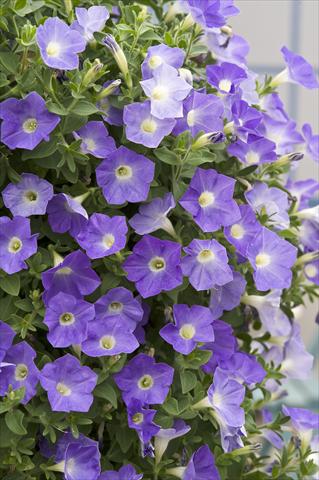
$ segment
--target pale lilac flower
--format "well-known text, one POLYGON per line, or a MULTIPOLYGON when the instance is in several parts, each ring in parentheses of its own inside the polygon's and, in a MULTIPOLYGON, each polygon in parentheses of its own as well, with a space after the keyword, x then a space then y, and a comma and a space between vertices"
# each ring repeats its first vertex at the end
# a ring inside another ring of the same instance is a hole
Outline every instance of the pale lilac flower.
POLYGON ((143 354, 139 354, 129 361, 120 372, 114 375, 115 382, 122 392, 123 401, 128 405, 132 399, 140 400, 143 404, 162 404, 165 400, 173 380, 174 369, 165 363, 156 363, 153 357, 143 354))
POLYGON ((221 286, 230 282, 233 278, 233 274, 228 262, 228 258, 226 249, 220 243, 215 240, 201 240, 195 239, 186 247, 184 247, 185 256, 183 257, 181 265, 183 274, 188 277, 191 284, 197 291, 210 289, 216 285, 221 286))
POLYGON ((157 411, 146 407, 138 400, 133 399, 127 407, 128 424, 130 428, 135 429, 139 437, 139 438, 143 445, 148 443, 154 435, 158 434, 160 427, 153 422, 154 416, 156 415, 157 411))
POLYGON ((64 193, 60 193, 53 196, 47 207, 48 221, 52 230, 57 233, 62 233, 69 232, 74 238, 86 226, 88 219, 88 215, 86 211, 79 201, 64 193))
POLYGON ((201 348, 205 350, 212 350, 212 355, 206 364, 202 368, 204 372, 210 374, 214 372, 218 364, 223 360, 225 360, 231 357, 235 351, 237 347, 237 342, 236 338, 233 334, 233 330, 231 326, 227 323, 223 321, 219 320, 214 320, 213 325, 215 339, 212 342, 206 343, 201 348))
POLYGON ((215 459, 208 446, 205 444, 196 450, 192 455, 187 465, 188 466, 177 467, 168 469, 167 472, 168 473, 183 480, 220 480, 220 476, 218 471, 215 465, 215 459))
POLYGON ((153 71, 153 77, 149 79, 141 81, 140 83, 146 96, 150 98, 151 108, 151 114, 160 119, 182 117, 183 115, 183 101, 192 89, 192 88, 183 78, 179 76, 178 71, 174 68, 166 64, 163 64, 153 71))
POLYGON ((209 307, 214 319, 220 318, 224 311, 224 310, 228 311, 232 310, 237 307, 240 303, 242 294, 244 293, 246 286, 246 282, 243 276, 237 271, 233 271, 233 279, 229 282, 221 286, 215 285, 211 290, 210 300, 209 307))
POLYGON ((128 327, 133 331, 142 320, 144 315, 144 311, 140 302, 133 295, 130 291, 122 287, 118 287, 110 290, 104 295, 98 299, 98 300, 95 304, 95 310, 97 319, 102 319, 105 321, 112 320, 116 321, 119 325, 123 325, 128 327))
POLYGON ((135 203, 146 200, 148 195, 151 183, 154 177, 154 172, 155 168, 154 163, 144 156, 139 154, 121 145, 117 150, 111 153, 107 159, 103 161, 96 169, 97 183, 102 188, 104 197, 109 204, 124 204, 126 201, 135 203))
POLYGON ((254 355, 250 355, 246 353, 237 351, 230 358, 219 361, 219 368, 230 377, 241 383, 245 383, 248 385, 252 385, 257 383, 261 383, 266 375, 266 372, 254 355))
POLYGON ((44 215, 46 212, 47 205, 53 196, 53 186, 47 181, 33 174, 27 173, 23 173, 19 182, 15 184, 10 182, 3 191, 2 195, 5 206, 9 209, 14 216, 20 215, 18 216, 28 217, 32 215, 44 215))
POLYGON ((176 47, 173 48, 163 44, 153 46, 149 47, 147 51, 147 55, 141 66, 143 81, 152 77, 154 72, 160 65, 164 64, 169 65, 177 69, 181 68, 183 64, 185 56, 185 52, 181 49, 176 47))
POLYGON ((86 46, 86 42, 80 33, 75 30, 72 30, 67 24, 57 17, 47 18, 43 25, 40 25, 37 29, 37 33, 36 38, 43 62, 49 67, 64 70, 73 70, 79 67, 79 62, 78 53, 83 52, 86 46))
POLYGON ((97 381, 97 376, 88 366, 81 366, 80 361, 69 353, 51 363, 47 363, 43 368, 40 374, 40 382, 42 386, 47 392, 52 411, 56 411, 69 412, 73 411, 78 412, 88 412, 93 401, 93 397, 92 392, 96 385, 97 381))
POLYGON ((311 126, 308 124, 304 124, 302 128, 302 132, 305 139, 306 145, 306 152, 317 162, 319 162, 319 135, 313 135, 311 126))
POLYGON ((289 191, 291 195, 297 199, 297 204, 298 210, 305 209, 311 206, 311 200, 315 199, 316 195, 319 190, 319 182, 314 179, 301 180, 297 181, 293 181, 289 178, 285 188, 289 191))
POLYGON ((220 62, 226 61, 227 62, 233 63, 241 67, 245 66, 247 62, 245 57, 248 55, 250 48, 248 42, 242 37, 238 35, 234 34, 230 36, 226 33, 220 31, 220 29, 212 29, 206 31, 205 41, 209 49, 220 62))
POLYGON ((132 217, 129 221, 130 226, 140 235, 144 235, 148 233, 151 233, 157 230, 162 229, 174 236, 175 233, 173 225, 167 216, 170 211, 175 208, 176 204, 173 195, 170 193, 166 193, 163 198, 154 198, 150 203, 144 204, 139 207, 139 212, 132 217))
POLYGON ((21 216, 17 216, 12 219, 8 217, 0 217, 0 224, 1 228, 0 233, 0 268, 10 275, 24 269, 28 268, 25 260, 29 258, 37 252, 37 240, 38 234, 31 235, 30 220, 21 216))
POLYGON ((235 183, 234 179, 218 173, 212 169, 206 170, 202 168, 197 168, 186 192, 181 198, 179 202, 193 217, 195 221, 204 232, 213 232, 217 230, 222 226, 230 225, 240 219, 240 212, 238 206, 233 198, 235 183))
POLYGON ((276 147, 275 143, 265 138, 256 136, 256 135, 249 134, 246 143, 239 139, 235 142, 231 144, 227 147, 228 154, 236 157, 243 163, 249 165, 263 164, 264 163, 273 162, 277 160, 277 156, 275 152, 276 147))
POLYGON ((301 56, 291 51, 285 46, 281 49, 287 68, 278 74, 271 82, 271 86, 275 87, 285 82, 295 83, 310 89, 318 88, 319 86, 313 67, 301 56))
POLYGON ((240 12, 233 4, 233 0, 229 0, 222 2, 219 0, 184 0, 183 4, 192 17, 193 21, 199 24, 206 29, 207 28, 220 27, 224 26, 227 22, 227 17, 230 16, 236 15, 240 12))
POLYGON ((156 462, 159 463, 168 446, 169 442, 174 439, 186 435, 192 428, 186 424, 183 420, 179 419, 174 421, 173 427, 167 429, 161 428, 156 434, 154 443, 155 453, 156 462))
POLYGON ((296 129, 296 122, 289 120, 276 120, 265 114, 263 114, 263 120, 259 127, 259 134, 261 134, 265 137, 272 141, 276 144, 276 153, 279 155, 291 154, 290 153, 295 150, 295 146, 299 146, 299 145, 304 143, 304 140, 302 136, 296 129))
POLYGON ((94 33, 103 30, 104 26, 110 15, 106 7, 102 6, 93 6, 87 9, 76 7, 75 12, 77 20, 72 23, 71 29, 78 31, 82 35, 86 41, 90 41, 94 39, 94 33))
POLYGON ((143 298, 145 298, 159 294, 162 291, 168 291, 173 289, 182 283, 182 274, 180 264, 181 247, 179 243, 159 239, 146 234, 133 248, 133 253, 127 258, 123 264, 123 268, 127 273, 128 280, 135 282, 136 288, 143 298))
POLYGON ((72 133, 76 140, 82 139, 81 148, 82 153, 86 154, 88 153, 98 158, 106 158, 112 152, 116 150, 116 145, 114 139, 110 137, 108 131, 103 122, 99 121, 90 121, 87 123, 77 131, 72 133))
POLYGON ((31 92, 25 98, 21 99, 10 98, 0 103, 0 119, 2 119, 1 130, 1 141, 12 150, 16 148, 21 148, 29 150, 33 150, 42 140, 49 141, 49 134, 53 131, 60 121, 60 117, 57 115, 48 111, 44 100, 37 92, 31 92))
POLYGON ((233 450, 238 449, 244 447, 243 443, 242 438, 247 436, 246 430, 244 426, 238 427, 233 427, 226 425, 220 425, 221 444, 224 451, 226 453, 232 452, 233 450))
POLYGON ((164 326, 159 332, 161 337, 168 343, 172 345, 175 350, 185 355, 187 355, 193 351, 197 346, 198 342, 214 341, 214 332, 212 324, 213 320, 210 310, 206 307, 195 305, 189 307, 184 304, 177 304, 173 306, 174 324, 170 323, 164 326))
POLYGON ((224 62, 219 65, 208 65, 206 68, 207 81, 221 93, 224 94, 233 94, 242 81, 248 77, 244 69, 239 67, 235 64, 224 62))
POLYGON ((292 431, 300 437, 303 449, 306 449, 310 443, 312 436, 313 430, 318 430, 319 426, 319 416, 318 414, 307 409, 301 408, 288 407, 283 404, 282 410, 285 415, 290 417, 292 427, 292 431))
POLYGON ((232 225, 224 228, 224 234, 229 243, 234 246, 237 252, 242 256, 246 257, 246 253, 247 249, 251 242, 255 237, 257 233, 261 231, 261 225, 258 221, 254 212, 249 205, 240 205, 239 208, 241 216, 241 219, 232 225))

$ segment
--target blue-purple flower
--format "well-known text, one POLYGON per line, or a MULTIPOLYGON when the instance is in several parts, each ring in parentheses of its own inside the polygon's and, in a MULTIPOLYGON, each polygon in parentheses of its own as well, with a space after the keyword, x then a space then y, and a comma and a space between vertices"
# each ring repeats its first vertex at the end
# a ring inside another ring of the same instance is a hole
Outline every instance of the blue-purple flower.
POLYGON ((132 217, 129 221, 130 226, 140 235, 144 235, 162 229, 174 236, 175 235, 174 228, 171 222, 167 217, 168 213, 176 206, 174 198, 171 193, 166 193, 163 198, 154 198, 150 203, 144 204, 139 207, 139 212, 132 217))
POLYGON ((305 139, 306 145, 306 152, 317 162, 319 162, 319 135, 315 135, 312 133, 312 129, 310 125, 308 124, 304 124, 302 128, 302 132, 305 139))
POLYGON ((226 238, 235 248, 238 253, 245 257, 246 255, 246 251, 251 242, 255 237, 257 233, 261 231, 261 225, 258 221, 255 214, 252 209, 249 205, 240 205, 239 208, 241 214, 241 218, 237 222, 230 226, 224 228, 224 234, 226 238))
POLYGON ((193 453, 186 467, 181 467, 171 468, 166 471, 170 474, 184 480, 220 480, 220 476, 218 471, 215 465, 215 461, 214 457, 209 448, 208 445, 203 445, 197 450, 193 453))
POLYGON ((316 77, 313 67, 300 55, 296 54, 284 46, 281 50, 287 67, 272 80, 271 86, 275 87, 285 82, 290 82, 295 83, 310 89, 319 88, 319 83, 316 77))
POLYGON ((155 435, 160 431, 160 427, 154 423, 153 419, 157 412, 157 411, 146 407, 138 400, 133 399, 127 407, 128 424, 130 428, 136 430, 142 444, 147 444, 151 439, 155 435))
POLYGON ((117 287, 110 290, 104 295, 98 299, 95 305, 96 318, 100 319, 109 320, 114 320, 120 325, 128 326, 130 329, 134 330, 138 324, 142 321, 144 315, 144 311, 140 302, 133 296, 132 292, 125 288, 121 287, 117 287))
POLYGON ((2 362, 6 354, 7 350, 11 347, 13 340, 15 336, 15 331, 7 324, 1 321, 0 322, 0 340, 1 338, 0 347, 0 373, 1 371, 1 367, 4 366, 2 362))
POLYGON ((75 199, 64 193, 60 193, 53 196, 47 207, 48 221, 53 231, 57 233, 62 233, 69 232, 74 237, 86 226, 88 219, 88 215, 86 211, 79 201, 75 197, 75 199))
POLYGON ((81 150, 84 154, 88 153, 98 158, 106 158, 112 152, 116 150, 116 146, 115 142, 113 138, 109 136, 108 131, 103 122, 99 121, 90 121, 82 127, 77 131, 73 133, 75 140, 82 139, 81 150))
POLYGON ((212 351, 212 355, 209 360, 202 368, 207 373, 213 373, 220 362, 229 358, 233 355, 237 347, 237 341, 235 336, 234 336, 232 327, 227 323, 221 320, 214 320, 213 324, 214 334, 214 341, 210 342, 204 344, 203 349, 212 351))
POLYGON ((88 411, 93 401, 93 397, 92 392, 96 385, 97 381, 97 376, 88 366, 81 366, 79 360, 70 354, 67 354, 62 357, 60 357, 51 363, 47 363, 40 372, 40 382, 43 388, 47 391, 49 402, 53 411, 71 412, 70 411, 84 412, 88 411))
POLYGON ((2 119, 1 128, 1 141, 11 149, 21 148, 29 150, 33 150, 42 140, 49 141, 49 134, 53 131, 60 121, 60 117, 57 115, 48 111, 44 100, 37 92, 32 92, 22 99, 10 98, 0 103, 0 118, 2 119))
POLYGON ((240 12, 233 4, 233 0, 229 0, 222 2, 219 0, 186 0, 182 3, 187 12, 189 12, 193 21, 199 24, 206 29, 206 28, 223 27, 227 22, 227 17, 230 16, 236 15, 240 12))
POLYGON ((276 161, 277 157, 276 152, 275 154, 276 145, 275 143, 265 138, 250 134, 249 134, 246 143, 239 139, 235 142, 231 144, 226 148, 229 154, 236 157, 243 163, 249 165, 253 165, 265 163, 272 162, 276 161))
POLYGON ((250 355, 246 353, 237 351, 230 358, 223 360, 219 363, 219 368, 224 372, 230 377, 240 382, 244 382, 248 385, 251 385, 262 382, 262 381, 266 375, 266 372, 254 355, 250 355))
POLYGON ((79 32, 83 36, 86 41, 90 41, 94 39, 93 33, 101 31, 104 27, 106 22, 110 16, 108 11, 106 7, 102 6, 92 6, 87 9, 76 7, 75 12, 77 20, 72 23, 71 28, 79 32))
POLYGON ((164 44, 159 44, 148 48, 146 57, 141 66, 143 80, 145 80, 152 77, 155 71, 160 65, 164 64, 169 65, 174 68, 179 69, 183 64, 185 56, 185 52, 181 49, 176 47, 172 48, 164 44))
POLYGON ((155 451, 155 459, 158 464, 161 460, 161 459, 167 448, 170 441, 185 435, 192 429, 183 420, 179 419, 175 420, 173 426, 170 428, 161 428, 157 433, 155 437, 154 445, 155 451))
POLYGON ((209 65, 206 67, 207 81, 214 87, 222 94, 233 94, 242 81, 248 77, 244 69, 239 67, 235 64, 227 62, 224 62, 219 65, 209 65))
POLYGON ((175 242, 159 239, 146 234, 133 248, 133 253, 126 260, 123 264, 123 267, 127 273, 128 280, 135 282, 136 288, 143 298, 156 295, 163 291, 168 291, 173 289, 182 283, 182 273, 180 265, 181 245, 175 242))
POLYGON ((103 472, 98 479, 99 480, 140 480, 143 478, 143 474, 138 474, 133 466, 129 464, 127 464, 119 469, 118 471, 110 470, 103 472))
POLYGON ((241 298, 245 290, 246 286, 246 282, 243 276, 237 271, 233 271, 233 279, 227 283, 221 286, 215 285, 211 290, 210 302, 209 307, 214 319, 220 318, 224 311, 224 310, 229 311, 235 308, 240 304, 241 298))
POLYGON ((293 433, 297 434, 301 438, 302 446, 305 450, 309 444, 311 440, 313 430, 318 429, 319 423, 319 416, 318 414, 307 409, 302 408, 288 407, 285 405, 283 405, 282 410, 285 415, 290 417, 292 428, 293 433))

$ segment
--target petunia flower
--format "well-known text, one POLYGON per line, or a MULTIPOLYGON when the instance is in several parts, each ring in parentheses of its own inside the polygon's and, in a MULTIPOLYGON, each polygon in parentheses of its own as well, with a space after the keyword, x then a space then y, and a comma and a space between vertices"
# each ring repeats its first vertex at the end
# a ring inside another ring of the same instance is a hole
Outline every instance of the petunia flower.
POLYGON ((254 212, 250 205, 239 205, 241 217, 237 222, 230 226, 224 227, 224 234, 229 243, 233 245, 238 253, 246 258, 246 253, 247 249, 251 242, 253 240, 257 233, 261 231, 261 225, 258 221, 254 212))
POLYGON ((147 51, 147 54, 141 66, 143 80, 151 78, 156 70, 163 64, 168 65, 177 69, 181 68, 184 62, 185 54, 184 50, 176 47, 170 47, 162 43, 161 44, 149 47, 147 51))
POLYGON ((293 181, 289 178, 285 187, 289 191, 292 196, 296 198, 297 202, 296 207, 300 210, 305 209, 311 206, 310 204, 312 200, 316 197, 316 195, 319 190, 319 182, 314 179, 301 180, 297 181, 293 181))
POLYGON ((123 287, 117 287, 109 290, 106 294, 99 298, 95 304, 95 310, 97 319, 109 319, 113 320, 122 326, 126 326, 133 331, 142 320, 144 315, 144 311, 140 302, 133 295, 131 291, 123 287))
POLYGON ((182 283, 182 274, 180 264, 181 245, 175 242, 159 239, 146 234, 133 248, 133 253, 127 258, 123 264, 123 268, 127 273, 128 280, 135 282, 136 288, 143 298, 145 298, 156 295, 163 291, 168 291, 173 289, 182 283))
POLYGON ((87 338, 88 322, 94 320, 95 314, 94 305, 81 299, 72 296, 64 292, 60 292, 49 300, 47 305, 44 319, 44 323, 48 326, 49 330, 47 337, 50 343, 55 347, 65 347, 76 344, 80 344, 87 338))
POLYGON ((246 281, 244 277, 237 271, 233 271, 233 279, 221 286, 215 285, 211 290, 210 300, 209 307, 214 319, 220 318, 224 311, 229 311, 234 309, 240 304, 241 298, 245 290, 246 286, 246 281))
POLYGON ((244 447, 242 438, 247 436, 246 430, 244 426, 238 427, 233 427, 226 425, 220 425, 220 429, 221 445, 225 453, 229 453, 237 449, 244 447))
MULTIPOLYGON (((247 102, 238 98, 237 98, 232 105, 231 110, 233 120, 230 124, 230 132, 238 135, 241 140, 246 140, 248 134, 252 134, 256 135, 260 134, 258 128, 263 118, 262 114, 255 108, 249 106, 247 102)), ((227 132, 227 124, 225 128, 227 132)))
POLYGON ((237 157, 242 163, 249 165, 256 165, 271 162, 277 161, 277 156, 275 152, 276 147, 275 143, 263 137, 260 137, 255 135, 249 134, 246 143, 239 139, 235 142, 230 144, 227 148, 228 153, 233 156, 237 157))
POLYGON ((291 268, 295 263, 297 255, 297 248, 290 243, 280 237, 275 233, 263 227, 261 232, 257 233, 251 244, 247 247, 247 257, 251 264, 254 270, 254 280, 257 289, 263 291, 274 288, 287 288, 291 285, 292 275, 291 268))
POLYGON ((185 435, 192 429, 183 420, 179 419, 174 421, 172 428, 161 428, 156 434, 154 443, 156 464, 160 463, 161 460, 167 448, 170 441, 185 435))
POLYGON ((248 385, 253 385, 257 383, 261 383, 266 375, 266 372, 254 355, 250 355, 244 352, 237 351, 230 358, 223 360, 219 361, 219 368, 231 378, 241 383, 244 383, 248 385))
POLYGON ((292 428, 292 432, 298 436, 301 440, 302 450, 305 451, 309 445, 312 438, 313 430, 318 429, 319 421, 319 416, 318 414, 307 409, 302 408, 288 407, 285 405, 283 405, 282 410, 285 416, 289 416, 292 428))
POLYGON ((121 145, 117 150, 111 153, 96 169, 97 183, 102 188, 104 197, 108 203, 117 205, 125 203, 126 201, 135 203, 146 200, 148 195, 151 183, 154 177, 154 172, 155 168, 154 163, 144 156, 139 154, 121 145))
POLYGON ((157 411, 144 406, 139 400, 135 400, 133 399, 127 407, 128 424, 130 428, 136 430, 140 440, 143 445, 148 443, 154 435, 158 434, 160 427, 154 423, 153 419, 157 412, 157 411))
POLYGON ((126 138, 134 143, 141 144, 149 148, 154 148, 158 147, 164 137, 171 133, 176 123, 175 119, 171 118, 164 119, 156 118, 151 112, 151 106, 150 101, 144 101, 143 103, 139 102, 129 104, 124 107, 123 121, 125 125, 125 130, 126 138))
POLYGON ((63 193, 60 193, 53 196, 53 197, 48 204, 47 208, 48 220, 50 226, 53 231, 57 233, 62 233, 69 232, 74 237, 86 226, 88 219, 88 215, 85 209, 77 199, 63 193))
POLYGON ((83 8, 76 7, 75 12, 77 20, 71 24, 71 29, 78 31, 82 35, 86 41, 90 41, 94 39, 93 33, 102 31, 110 15, 106 7, 102 6, 92 6, 87 9, 83 8))
POLYGON ((79 360, 70 354, 67 354, 62 357, 60 357, 53 362, 45 364, 40 374, 40 382, 42 386, 47 392, 52 411, 73 412, 88 412, 93 401, 93 397, 92 392, 96 385, 97 381, 97 376, 88 366, 81 366, 79 360))
POLYGON ((116 149, 116 145, 114 139, 110 137, 108 131, 103 122, 99 121, 90 121, 87 123, 77 131, 72 133, 76 140, 82 139, 81 148, 82 153, 86 154, 88 153, 98 158, 106 158, 112 152, 116 149))
POLYGON ((0 371, 1 373, 1 368, 4 364, 2 362, 8 350, 12 345, 13 340, 15 336, 15 332, 11 327, 11 326, 4 322, 0 320, 0 340, 1 338, 0 345, 0 371))
POLYGON ((205 38, 205 42, 209 49, 220 62, 224 62, 222 61, 233 63, 241 67, 246 66, 247 62, 246 58, 249 52, 250 48, 249 44, 242 36, 234 34, 230 36, 226 33, 219 30, 212 29, 206 31, 205 38))
POLYGON ((129 464, 127 464, 119 469, 119 471, 109 470, 102 473, 98 479, 99 480, 140 480, 143 478, 143 474, 138 474, 133 466, 129 464))
POLYGON ((161 337, 167 342, 173 346, 174 350, 188 356, 197 346, 198 342, 209 342, 214 340, 213 319, 210 310, 206 307, 195 305, 189 307, 184 304, 178 304, 173 306, 174 324, 171 323, 164 326, 159 332, 161 337))
POLYGON ((306 152, 317 162, 319 162, 319 135, 315 135, 312 133, 312 129, 310 125, 308 124, 304 124, 302 128, 302 133, 304 137, 306 144, 306 152))
POLYGON ((206 170, 202 168, 197 168, 186 192, 181 198, 179 202, 193 217, 195 221, 204 232, 213 232, 217 230, 222 226, 230 225, 240 219, 240 211, 233 197, 235 183, 234 179, 218 173, 212 169, 206 170))
POLYGON ((145 94, 150 99, 151 107, 151 114, 160 119, 183 117, 183 101, 192 89, 192 88, 183 78, 179 76, 178 71, 174 68, 166 64, 161 64, 153 73, 153 77, 149 79, 141 81, 140 83, 145 94))
POLYGON ((119 126, 123 126, 123 110, 114 106, 112 101, 114 96, 119 95, 120 91, 119 85, 121 84, 121 79, 107 81, 103 84, 103 88, 101 92, 102 98, 98 97, 98 101, 97 106, 103 113, 102 117, 105 122, 111 125, 119 126))
POLYGON ((206 70, 207 80, 209 84, 216 88, 222 95, 229 94, 233 94, 242 81, 248 77, 244 69, 239 67, 235 64, 227 62, 224 62, 219 65, 207 65, 206 70))
POLYGON ((165 363, 156 363, 154 358, 141 353, 133 358, 124 366, 120 372, 114 375, 115 382, 122 392, 123 401, 128 405, 132 399, 140 400, 143 404, 162 404, 165 400, 173 380, 174 369, 165 363))
POLYGON ((12 219, 5 217, 0 217, 0 268, 4 270, 7 274, 12 274, 28 268, 25 260, 29 258, 37 252, 37 240, 38 234, 31 235, 30 220, 26 218, 18 216, 16 216, 12 219))
POLYGON ((259 127, 259 134, 260 134, 272 141, 276 144, 276 154, 281 155, 290 154, 298 146, 304 143, 304 140, 302 136, 296 129, 296 123, 292 120, 276 120, 265 114, 263 114, 263 119, 259 127))
POLYGON ((286 82, 296 83, 309 89, 319 88, 319 83, 316 77, 313 67, 300 55, 296 54, 284 46, 281 50, 287 67, 281 72, 272 80, 270 85, 273 87, 276 87, 286 82))
POLYGON ((111 318, 103 317, 92 321, 88 325, 88 331, 86 340, 82 344, 82 349, 85 354, 92 357, 107 356, 117 355, 121 353, 131 353, 139 347, 139 344, 130 327, 123 323, 118 322, 116 318, 111 318))
POLYGON ((3 396, 8 393, 9 386, 11 385, 14 390, 24 387, 25 389, 25 393, 21 403, 26 404, 36 395, 36 391, 39 379, 39 371, 35 364, 36 352, 27 342, 23 341, 8 348, 4 357, 3 360, 8 365, 1 371, 0 380, 0 396, 3 396))
POLYGON ((14 216, 28 217, 32 215, 44 215, 49 201, 52 199, 54 193, 53 190, 53 186, 47 181, 33 174, 27 173, 23 173, 19 182, 15 184, 10 182, 2 192, 2 195, 5 206, 9 209, 14 216))
POLYGON ((220 476, 218 471, 215 465, 215 461, 214 457, 209 448, 208 445, 203 445, 193 453, 186 467, 177 467, 168 469, 167 472, 168 473, 183 480, 220 480, 220 476))
POLYGON ((202 240, 194 239, 187 247, 183 247, 186 254, 182 259, 181 265, 183 274, 188 277, 191 284, 197 291, 210 289, 217 285, 221 286, 226 284, 233 279, 233 274, 228 262, 228 258, 226 249, 221 244, 215 240, 202 240))
POLYGON ((86 46, 86 42, 82 35, 77 31, 70 28, 67 24, 57 17, 47 18, 47 19, 43 24, 38 27, 36 37, 37 45, 38 45, 43 62, 49 67, 63 70, 73 70, 78 68, 79 62, 78 53, 83 52, 86 46))
POLYGON ((110 217, 100 213, 93 213, 84 229, 83 228, 77 236, 77 241, 82 248, 86 250, 87 255, 92 259, 100 258, 109 256, 123 249, 126 243, 126 236, 128 229, 125 216, 116 216, 110 217))
POLYGON ((37 92, 31 92, 25 98, 21 99, 10 98, 0 103, 0 118, 2 119, 1 130, 1 141, 11 149, 21 148, 29 150, 33 150, 42 140, 49 141, 49 134, 53 131, 60 121, 60 117, 57 115, 48 111, 44 100, 37 92))
POLYGON ((186 10, 190 15, 193 21, 199 24, 206 29, 206 28, 223 27, 227 22, 227 17, 230 16, 236 15, 240 12, 233 4, 233 0, 229 0, 226 2, 220 2, 220 0, 184 0, 183 5, 186 10))
POLYGON ((149 203, 141 205, 137 214, 134 215, 128 222, 138 235, 144 235, 162 229, 174 236, 175 234, 174 228, 171 222, 167 217, 168 213, 175 208, 176 204, 173 195, 170 193, 166 193, 163 198, 155 198, 149 203))

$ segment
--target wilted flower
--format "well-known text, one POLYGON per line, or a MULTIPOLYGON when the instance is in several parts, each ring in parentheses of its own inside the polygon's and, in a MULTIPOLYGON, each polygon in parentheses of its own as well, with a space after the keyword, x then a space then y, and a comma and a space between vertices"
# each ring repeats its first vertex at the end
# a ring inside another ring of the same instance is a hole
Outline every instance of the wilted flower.
POLYGON ((129 427, 137 431, 138 436, 143 444, 147 444, 151 439, 155 435, 159 433, 160 427, 153 422, 154 417, 157 411, 143 406, 143 403, 138 400, 133 399, 127 407, 128 423, 129 427))

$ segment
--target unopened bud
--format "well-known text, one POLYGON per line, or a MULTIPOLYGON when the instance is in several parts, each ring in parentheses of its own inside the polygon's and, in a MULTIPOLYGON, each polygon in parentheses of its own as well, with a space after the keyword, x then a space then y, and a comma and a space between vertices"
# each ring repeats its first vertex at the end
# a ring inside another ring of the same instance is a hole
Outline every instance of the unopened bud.
POLYGON ((103 88, 97 96, 97 101, 101 100, 106 97, 112 95, 115 91, 121 84, 121 80, 119 79, 112 81, 107 87, 103 88))
POLYGON ((304 154, 299 152, 292 152, 294 153, 287 154, 280 157, 273 163, 278 166, 283 166, 288 165, 292 162, 296 162, 302 160, 304 156, 304 154))
POLYGON ((113 36, 108 33, 103 40, 103 42, 112 54, 129 87, 130 89, 132 86, 132 81, 129 72, 127 60, 124 53, 122 49, 118 44, 113 36))
POLYGON ((22 45, 27 47, 31 45, 35 44, 35 42, 36 26, 32 25, 29 21, 21 28, 21 33, 20 37, 21 43, 22 45))
POLYGON ((190 70, 183 68, 181 68, 177 71, 179 71, 180 77, 182 77, 188 84, 192 86, 193 84, 193 76, 190 70))
POLYGON ((96 79, 97 76, 100 71, 103 67, 103 65, 100 61, 99 59, 95 59, 92 65, 86 73, 83 78, 82 82, 83 86, 87 86, 96 79))
POLYGON ((202 135, 197 138, 192 146, 192 150, 197 150, 202 148, 210 144, 220 143, 224 141, 225 139, 223 132, 210 132, 212 133, 207 133, 202 135))

